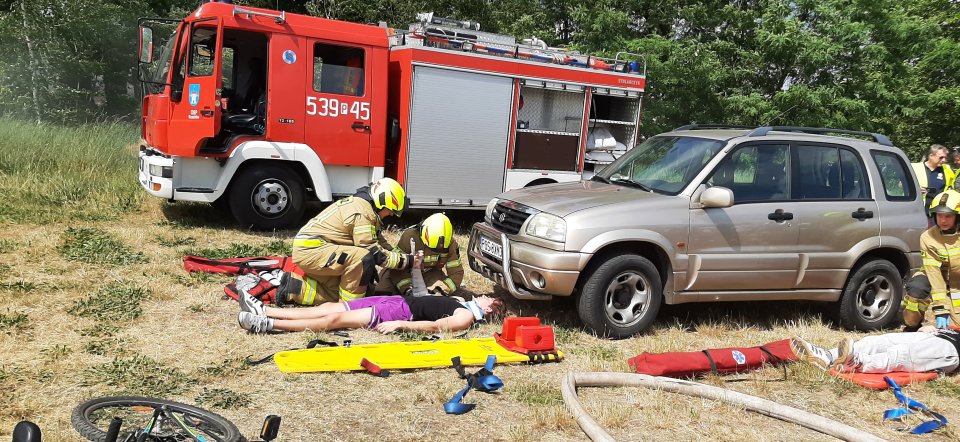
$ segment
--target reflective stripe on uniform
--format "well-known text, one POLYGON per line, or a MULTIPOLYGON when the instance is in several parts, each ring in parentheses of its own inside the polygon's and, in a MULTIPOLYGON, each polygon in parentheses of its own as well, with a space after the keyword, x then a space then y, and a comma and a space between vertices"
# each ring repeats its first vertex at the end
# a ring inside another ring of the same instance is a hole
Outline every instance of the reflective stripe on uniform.
POLYGON ((364 294, 355 294, 348 291, 340 287, 339 290, 339 294, 341 299, 345 301, 351 301, 364 296, 362 295, 364 294))
POLYGON ((400 260, 401 258, 401 254, 387 250, 386 255, 386 260, 384 264, 384 267, 392 269, 396 269, 399 265, 400 260))
POLYGON ((303 289, 305 292, 303 296, 303 301, 304 305, 313 305, 316 295, 316 291, 317 281, 311 278, 305 277, 303 279, 304 284, 303 289))
POLYGON ((319 247, 327 244, 326 242, 320 239, 303 239, 295 238, 293 242, 293 247, 305 247, 303 248, 319 247))
POLYGON ((949 257, 960 256, 960 248, 948 248, 943 250, 937 249, 937 255, 942 259, 940 260, 945 260, 949 257))
POLYGON ((930 266, 939 267, 942 263, 941 261, 933 258, 923 258, 923 262, 924 266, 930 266))
POLYGON ((397 283, 397 288, 402 292, 405 287, 412 284, 412 279, 410 278, 406 278, 401 280, 397 283))
POLYGON ((374 225, 362 225, 358 226, 355 226, 353 230, 354 235, 369 232, 375 235, 376 229, 374 225))
POLYGON ((937 293, 931 293, 931 297, 933 301, 944 301, 948 298, 945 292, 939 292, 937 293))
POLYGON ((461 266, 461 262, 458 258, 457 260, 450 261, 446 263, 446 267, 449 268, 459 267, 461 266))
POLYGON ((453 280, 451 278, 447 278, 443 280, 444 284, 448 287, 451 293, 457 289, 457 287, 453 280))

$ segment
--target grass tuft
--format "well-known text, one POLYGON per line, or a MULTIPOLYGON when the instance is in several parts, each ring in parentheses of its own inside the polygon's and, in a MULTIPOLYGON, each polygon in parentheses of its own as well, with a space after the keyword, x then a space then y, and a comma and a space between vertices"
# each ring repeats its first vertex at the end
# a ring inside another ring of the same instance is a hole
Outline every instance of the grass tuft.
POLYGON ((190 236, 186 236, 182 237, 176 236, 167 237, 165 236, 157 235, 155 238, 158 244, 165 247, 172 248, 183 246, 190 246, 195 245, 197 241, 194 237, 190 236))
POLYGON ((117 388, 121 394, 127 394, 160 397, 167 397, 177 395, 186 391, 196 381, 174 368, 166 367, 160 363, 141 354, 127 358, 115 358, 110 362, 97 366, 90 367, 84 370, 81 385, 87 387, 101 384, 117 388))
POLYGON ((120 327, 115 325, 101 322, 87 328, 80 330, 79 333, 82 336, 100 338, 113 336, 121 330, 120 327))
POLYGON ((521 402, 535 406, 551 406, 558 405, 563 403, 562 395, 558 386, 544 384, 542 383, 513 383, 508 390, 511 397, 521 402))
POLYGON ((18 248, 18 242, 12 240, 6 239, 2 239, 0 242, 0 253, 6 253, 14 251, 18 248))
POLYGON ((85 343, 84 346, 84 351, 89 354, 103 356, 109 355, 118 356, 122 356, 128 354, 126 347, 128 343, 126 340, 116 337, 106 337, 108 338, 99 339, 85 343))
POLYGON ((4 282, 0 283, 0 291, 9 291, 17 293, 27 293, 32 292, 38 289, 43 287, 44 285, 22 280, 18 280, 13 282, 4 282))
POLYGON ((0 332, 10 333, 23 331, 30 328, 29 318, 26 314, 15 312, 11 312, 7 309, 6 313, 0 313, 0 332))
POLYGON ((289 241, 277 239, 266 244, 257 245, 249 244, 233 243, 224 248, 211 248, 187 249, 181 252, 182 255, 192 255, 212 259, 223 259, 243 257, 270 256, 278 255, 285 256, 292 254, 292 247, 289 241))
POLYGON ((59 249, 62 256, 68 260, 96 264, 124 265, 147 262, 142 252, 133 252, 120 241, 115 239, 108 233, 100 229, 92 228, 69 228, 64 232, 63 241, 59 249))
POLYGON ((235 357, 226 359, 215 365, 207 367, 203 367, 198 370, 201 374, 210 376, 223 377, 231 376, 251 368, 244 357, 235 357))
POLYGON ((99 292, 76 302, 67 312, 76 316, 111 321, 137 319, 142 315, 141 301, 149 298, 150 294, 148 290, 140 287, 136 287, 127 283, 115 283, 102 288, 99 292))
POLYGON ((207 388, 205 386, 195 400, 199 405, 210 408, 221 409, 235 409, 247 406, 251 401, 249 395, 235 392, 231 390, 220 388, 207 388))

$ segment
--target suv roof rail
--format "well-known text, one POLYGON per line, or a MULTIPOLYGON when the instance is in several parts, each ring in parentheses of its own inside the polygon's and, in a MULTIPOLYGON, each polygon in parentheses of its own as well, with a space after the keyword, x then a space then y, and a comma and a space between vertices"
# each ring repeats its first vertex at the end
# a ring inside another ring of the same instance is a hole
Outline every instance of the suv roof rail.
POLYGON ((894 146, 891 141, 887 136, 877 133, 839 129, 825 128, 797 127, 795 126, 765 126, 758 127, 745 136, 751 137, 764 136, 773 131, 798 132, 816 134, 835 134, 858 135, 872 138, 876 143, 887 146, 894 146))
POLYGON ((704 129, 755 129, 756 126, 733 125, 721 124, 697 124, 695 123, 675 128, 673 131, 691 130, 704 129))

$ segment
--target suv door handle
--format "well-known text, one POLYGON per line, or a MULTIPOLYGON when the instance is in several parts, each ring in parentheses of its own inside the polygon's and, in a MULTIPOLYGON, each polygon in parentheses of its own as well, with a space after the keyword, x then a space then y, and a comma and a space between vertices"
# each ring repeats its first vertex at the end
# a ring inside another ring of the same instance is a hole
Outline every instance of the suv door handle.
POLYGON ((784 212, 783 209, 776 209, 776 211, 772 213, 768 214, 768 219, 779 223, 784 221, 793 219, 793 214, 789 212, 784 212))
POLYGON ((857 219, 862 221, 869 218, 873 218, 874 215, 872 211, 865 210, 864 208, 860 208, 856 211, 851 213, 852 218, 857 219))
POLYGON ((370 126, 365 124, 361 122, 354 122, 351 127, 352 129, 357 130, 370 131, 370 126))

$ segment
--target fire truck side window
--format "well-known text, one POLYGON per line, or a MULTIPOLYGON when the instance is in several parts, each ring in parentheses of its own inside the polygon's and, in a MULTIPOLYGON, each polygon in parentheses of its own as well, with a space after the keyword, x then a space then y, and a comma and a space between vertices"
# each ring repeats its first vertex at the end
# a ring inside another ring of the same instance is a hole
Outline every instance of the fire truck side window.
POLYGON ((216 41, 216 30, 205 28, 195 28, 193 34, 190 49, 189 75, 192 77, 212 75, 214 64, 214 56, 216 41))
POLYGON ((314 50, 313 85, 315 91, 325 93, 356 96, 364 96, 364 65, 365 59, 363 49, 326 44, 316 42, 314 50))

